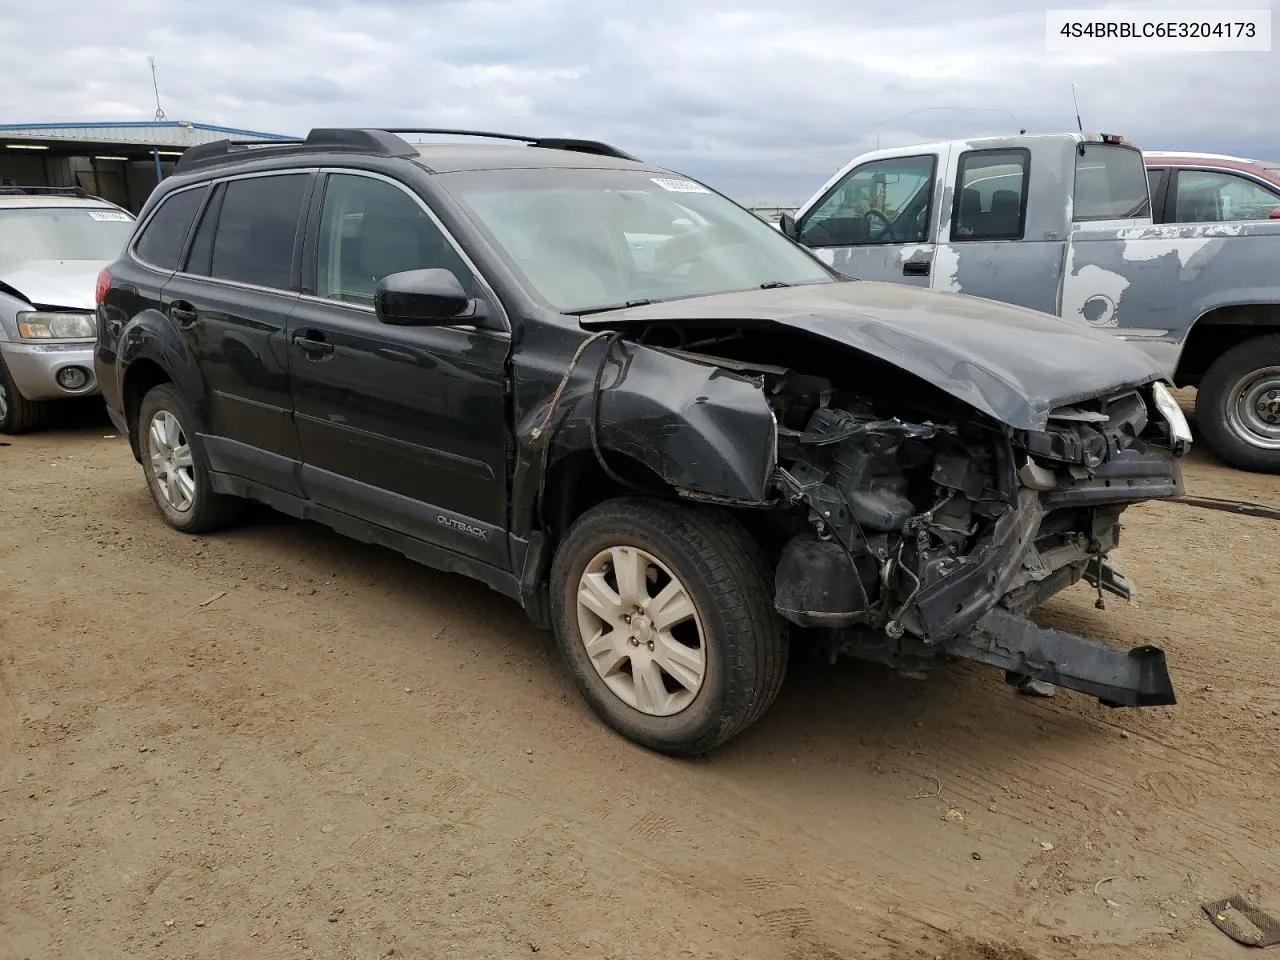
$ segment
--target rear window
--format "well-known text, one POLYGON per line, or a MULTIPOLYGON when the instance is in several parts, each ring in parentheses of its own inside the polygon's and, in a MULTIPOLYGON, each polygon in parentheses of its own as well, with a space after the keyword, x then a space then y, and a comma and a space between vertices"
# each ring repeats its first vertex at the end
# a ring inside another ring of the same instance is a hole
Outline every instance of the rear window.
POLYGON ((1147 172, 1141 154, 1135 149, 1109 144, 1083 143, 1077 152, 1075 176, 1073 216, 1074 221, 1085 221, 1134 218, 1148 216, 1150 212, 1147 172))
POLYGON ((137 255, 148 263, 165 270, 176 270, 178 265, 188 233, 207 190, 207 185, 181 191, 166 197, 144 227, 135 247, 137 255))

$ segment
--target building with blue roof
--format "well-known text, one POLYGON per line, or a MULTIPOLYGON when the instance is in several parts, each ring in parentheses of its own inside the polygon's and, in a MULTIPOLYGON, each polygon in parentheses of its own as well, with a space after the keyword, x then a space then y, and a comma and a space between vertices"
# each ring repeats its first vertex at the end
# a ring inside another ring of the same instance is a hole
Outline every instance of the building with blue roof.
POLYGON ((0 124, 0 186, 78 187, 137 212, 157 182, 169 174, 178 158, 191 146, 225 139, 240 142, 296 139, 286 135, 184 121, 157 120, 153 121, 0 124))

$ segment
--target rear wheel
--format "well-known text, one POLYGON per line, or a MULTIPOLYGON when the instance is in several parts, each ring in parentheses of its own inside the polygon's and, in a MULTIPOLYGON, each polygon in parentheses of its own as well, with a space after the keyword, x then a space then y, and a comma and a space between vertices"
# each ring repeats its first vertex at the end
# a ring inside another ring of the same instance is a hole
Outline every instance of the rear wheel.
POLYGON ((632 741, 668 754, 689 755, 705 752, 728 740, 758 719, 775 699, 785 673, 789 644, 784 624, 772 608, 772 574, 756 542, 729 516, 655 500, 627 498, 608 501, 588 511, 576 522, 557 551, 551 574, 551 605, 556 638, 573 679, 586 700, 605 722, 632 741))
POLYGON ((166 383, 153 388, 143 397, 136 426, 144 474, 154 501, 168 523, 175 528, 188 533, 205 532, 225 525, 234 519, 243 507, 242 500, 215 493, 210 485, 208 468, 202 448, 192 432, 196 420, 185 400, 173 385, 166 383))
POLYGON ((1208 446, 1227 463, 1240 469, 1268 473, 1280 473, 1280 335, 1273 334, 1248 340, 1225 352, 1210 366, 1199 386, 1196 404, 1197 421, 1208 446))
POLYGON ((30 432, 43 426, 47 418, 48 404, 29 400, 16 387, 2 358, 0 358, 0 433, 15 434, 30 432))

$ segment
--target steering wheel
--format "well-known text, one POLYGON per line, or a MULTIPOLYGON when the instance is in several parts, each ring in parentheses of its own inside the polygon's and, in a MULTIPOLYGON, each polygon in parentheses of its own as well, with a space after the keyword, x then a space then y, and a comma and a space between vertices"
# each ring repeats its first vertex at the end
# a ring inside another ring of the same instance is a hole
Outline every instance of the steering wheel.
POLYGON ((898 242, 893 230, 893 224, 885 214, 877 209, 868 209, 863 216, 864 221, 866 224, 867 236, 871 239, 882 239, 886 237, 891 241, 898 242), (870 222, 873 217, 877 219, 883 223, 883 232, 881 236, 877 237, 873 234, 870 222))

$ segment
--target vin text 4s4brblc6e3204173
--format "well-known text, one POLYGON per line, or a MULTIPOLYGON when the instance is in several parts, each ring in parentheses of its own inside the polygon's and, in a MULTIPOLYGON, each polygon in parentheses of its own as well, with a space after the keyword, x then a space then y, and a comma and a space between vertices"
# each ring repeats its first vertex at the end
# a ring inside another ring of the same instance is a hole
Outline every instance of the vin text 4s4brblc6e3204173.
POLYGON ((97 371, 113 420, 128 436, 162 516, 177 529, 195 532, 231 523, 246 497, 490 584, 554 632, 570 673, 595 712, 626 737, 667 753, 690 754, 716 747, 762 716, 778 692, 793 645, 918 669, 965 657, 1131 707, 1174 702, 1162 653, 1149 647, 1126 651, 1034 624, 1027 615, 1044 599, 1080 581, 1125 597, 1130 587, 1108 560, 1130 503, 1179 495, 1188 428, 1154 364, 1142 351, 1044 314, 976 299, 843 279, 805 249, 708 187, 595 142, 490 136, 494 143, 409 143, 390 130, 320 130, 293 144, 194 147, 150 199, 125 253, 99 281, 97 371))

